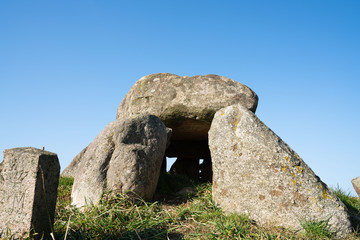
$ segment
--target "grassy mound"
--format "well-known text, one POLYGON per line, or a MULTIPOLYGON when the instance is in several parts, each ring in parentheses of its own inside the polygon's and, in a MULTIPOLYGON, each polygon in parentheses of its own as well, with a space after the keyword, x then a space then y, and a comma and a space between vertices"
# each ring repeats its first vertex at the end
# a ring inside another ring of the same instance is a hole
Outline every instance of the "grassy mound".
MULTIPOLYGON (((201 184, 182 177, 163 174, 160 179, 154 202, 146 202, 141 199, 130 199, 124 195, 111 196, 105 193, 99 204, 80 209, 76 209, 70 205, 70 199, 72 179, 62 178, 60 182, 59 195, 54 228, 56 239, 189 239, 331 239, 334 235, 328 230, 326 222, 310 222, 304 223, 305 232, 296 233, 281 229, 265 229, 256 225, 246 216, 232 214, 226 215, 214 204, 211 194, 211 184, 201 184)), ((349 212, 353 217, 354 228, 359 228, 359 223, 355 221, 360 214, 360 200, 345 193, 339 189, 335 189, 337 196, 347 205, 349 212)), ((348 239, 360 239, 359 229, 354 229, 354 233, 350 235, 348 239)))
MULTIPOLYGON (((211 184, 201 184, 179 176, 164 174, 160 178, 154 202, 146 202, 141 199, 130 198, 125 195, 104 194, 99 204, 78 209, 70 205, 73 179, 64 177, 60 179, 58 198, 54 226, 54 239, 143 239, 247 239, 332 239, 334 234, 328 230, 327 222, 310 222, 302 223, 305 231, 296 233, 280 228, 265 229, 258 226, 246 216, 233 214, 225 215, 212 200, 211 189, 211 184)), ((360 217, 360 200, 338 189, 334 189, 335 193, 346 205, 352 218, 354 232, 347 238, 360 240, 360 217)))

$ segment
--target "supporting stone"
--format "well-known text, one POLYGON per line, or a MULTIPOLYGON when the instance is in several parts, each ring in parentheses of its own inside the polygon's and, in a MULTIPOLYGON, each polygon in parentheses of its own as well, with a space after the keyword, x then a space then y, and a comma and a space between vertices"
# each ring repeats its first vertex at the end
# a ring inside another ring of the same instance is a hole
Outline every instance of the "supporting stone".
POLYGON ((60 169, 58 158, 56 154, 38 149, 27 147, 29 148, 19 148, 9 149, 4 151, 4 158, 1 164, 0 181, 0 238, 4 238, 10 235, 15 239, 26 237, 33 233, 37 233, 39 237, 49 238, 53 226, 56 203, 60 169))
POLYGON ((301 158, 284 142, 262 122, 258 119, 254 113, 240 105, 234 105, 219 110, 215 115, 209 133, 209 144, 214 172, 213 177, 213 197, 215 201, 225 212, 240 213, 247 215, 260 225, 272 227, 277 226, 299 231, 305 221, 328 221, 331 231, 336 232, 336 237, 345 237, 351 231, 349 218, 344 205, 328 187, 319 178, 301 158))
POLYGON ((103 130, 88 147, 76 172, 72 192, 72 204, 78 207, 94 203, 98 203, 104 193, 111 191, 113 194, 133 192, 138 196, 147 200, 151 200, 156 189, 168 140, 171 135, 171 131, 165 127, 158 117, 151 115, 143 115, 130 119, 120 119, 110 123, 103 130))

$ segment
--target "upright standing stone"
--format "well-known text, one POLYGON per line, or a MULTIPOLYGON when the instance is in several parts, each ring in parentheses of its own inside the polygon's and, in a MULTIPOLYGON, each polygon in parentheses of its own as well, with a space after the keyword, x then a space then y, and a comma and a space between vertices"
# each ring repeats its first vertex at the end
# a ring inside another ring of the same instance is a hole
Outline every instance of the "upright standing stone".
POLYGON ((96 204, 104 193, 108 191, 112 191, 112 193, 125 193, 130 191, 147 200, 152 198, 157 185, 162 163, 168 140, 171 135, 159 118, 153 115, 143 115, 130 119, 119 119, 108 124, 89 146, 83 156, 74 178, 74 183, 72 191, 72 204, 79 207, 92 203, 96 204))
POLYGON ((215 115, 209 133, 209 144, 213 166, 213 195, 215 202, 227 212, 244 213, 261 225, 270 226, 278 226, 296 230, 302 229, 302 224, 306 221, 329 221, 330 230, 336 232, 337 237, 345 237, 350 231, 350 221, 344 205, 297 154, 272 131, 256 117, 254 113, 240 105, 234 105, 219 110, 215 115))
POLYGON ((0 180, 0 238, 5 237, 9 232, 15 238, 22 238, 27 236, 31 233, 37 233, 45 237, 49 237, 54 220, 54 215, 55 211, 60 170, 59 162, 56 154, 33 148, 28 147, 26 148, 20 148, 8 149, 4 151, 4 158, 1 165, 0 180))

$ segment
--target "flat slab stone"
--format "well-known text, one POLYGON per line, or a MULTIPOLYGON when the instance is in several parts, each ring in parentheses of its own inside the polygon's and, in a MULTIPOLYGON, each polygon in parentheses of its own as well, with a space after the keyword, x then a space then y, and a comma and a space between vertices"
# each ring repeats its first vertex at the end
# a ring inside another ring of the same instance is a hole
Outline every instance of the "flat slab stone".
POLYGON ((191 77, 186 76, 182 76, 166 73, 158 73, 145 76, 138 80, 130 90, 121 103, 117 111, 117 119, 132 118, 141 114, 152 114, 158 116, 165 125, 173 130, 172 136, 172 140, 207 140, 207 133, 210 127, 211 122, 215 112, 221 108, 235 104, 241 104, 255 113, 258 102, 258 96, 248 87, 229 78, 212 74, 206 75, 199 75, 191 77))
POLYGON ((14 238, 23 238, 28 236, 32 231, 48 237, 54 221, 54 216, 56 204, 58 183, 59 181, 60 167, 57 155, 53 153, 34 148, 20 148, 8 149, 4 151, 4 158, 0 168, 0 238, 6 237, 8 229, 14 238))

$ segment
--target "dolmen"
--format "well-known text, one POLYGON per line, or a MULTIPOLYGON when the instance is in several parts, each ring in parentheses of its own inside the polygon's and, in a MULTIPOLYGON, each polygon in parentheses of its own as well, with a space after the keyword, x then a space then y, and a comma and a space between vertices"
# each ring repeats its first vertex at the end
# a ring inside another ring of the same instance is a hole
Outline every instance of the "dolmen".
POLYGON ((328 221, 330 230, 336 233, 337 238, 345 237, 351 230, 350 218, 344 205, 327 186, 296 153, 260 120, 254 115, 258 104, 258 95, 248 87, 224 76, 212 75, 185 77, 164 73, 147 75, 138 80, 122 101, 117 111, 116 120, 108 125, 89 145, 76 156, 68 168, 64 170, 63 175, 75 177, 72 193, 72 203, 79 207, 98 202, 104 192, 119 193, 131 193, 146 199, 151 199, 154 194, 160 173, 165 169, 166 157, 177 157, 170 173, 183 175, 201 181, 213 183, 213 199, 225 212, 244 214, 260 225, 268 227, 282 227, 296 231, 302 230, 302 225, 307 221, 328 221))

